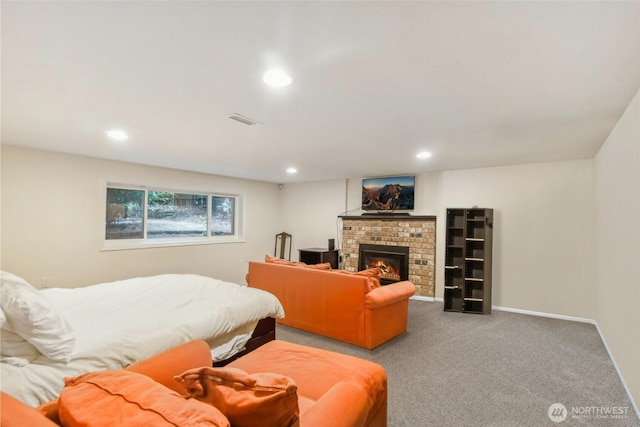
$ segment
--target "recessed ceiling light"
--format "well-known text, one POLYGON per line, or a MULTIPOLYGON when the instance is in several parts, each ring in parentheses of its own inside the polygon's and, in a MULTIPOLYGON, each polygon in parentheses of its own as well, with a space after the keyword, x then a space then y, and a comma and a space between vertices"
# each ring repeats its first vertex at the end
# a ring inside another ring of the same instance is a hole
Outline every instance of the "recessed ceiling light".
POLYGON ((427 151, 422 151, 424 152, 420 152, 415 156, 420 159, 424 159, 428 158, 432 156, 432 153, 427 151))
POLYGON ((297 169, 293 167, 290 167, 285 171, 289 174, 293 174, 297 173, 297 169))
POLYGON ((284 71, 281 69, 269 69, 263 76, 263 80, 266 85, 277 87, 288 86, 292 81, 291 77, 284 71))
POLYGON ((118 141, 122 141, 127 140, 128 136, 124 131, 116 129, 114 129, 106 132, 107 136, 112 139, 118 141))

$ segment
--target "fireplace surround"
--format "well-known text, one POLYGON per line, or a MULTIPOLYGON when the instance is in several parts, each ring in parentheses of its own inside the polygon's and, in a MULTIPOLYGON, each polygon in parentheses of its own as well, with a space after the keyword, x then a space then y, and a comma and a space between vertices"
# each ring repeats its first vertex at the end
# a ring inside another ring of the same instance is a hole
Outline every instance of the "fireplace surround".
POLYGON ((359 271, 359 244, 367 244, 389 246, 404 246, 409 248, 408 278, 416 287, 416 296, 435 297, 435 262, 436 240, 436 216, 427 216, 392 214, 368 214, 360 216, 340 216, 342 236, 341 244, 342 268, 354 272, 359 271))
POLYGON ((409 251, 409 247, 403 246, 373 245, 371 244, 359 244, 359 258, 358 270, 365 270, 369 268, 380 268, 381 272, 381 276, 380 281, 382 285, 387 285, 399 281, 408 280, 409 251))

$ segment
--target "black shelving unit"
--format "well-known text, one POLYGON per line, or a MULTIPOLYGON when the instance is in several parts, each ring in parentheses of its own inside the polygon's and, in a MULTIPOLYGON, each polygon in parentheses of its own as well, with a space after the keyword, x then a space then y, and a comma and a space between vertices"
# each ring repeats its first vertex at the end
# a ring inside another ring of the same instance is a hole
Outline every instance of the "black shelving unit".
POLYGON ((491 314, 492 246, 493 230, 493 209, 479 208, 466 209, 462 208, 449 208, 446 213, 446 232, 444 300, 444 311, 450 311, 481 314, 491 314))

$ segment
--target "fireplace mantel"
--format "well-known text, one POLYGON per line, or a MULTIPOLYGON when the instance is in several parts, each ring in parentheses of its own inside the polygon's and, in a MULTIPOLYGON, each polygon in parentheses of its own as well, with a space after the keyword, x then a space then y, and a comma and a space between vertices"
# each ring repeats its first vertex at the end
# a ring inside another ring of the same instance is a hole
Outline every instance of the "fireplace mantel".
POLYGON ((354 216, 340 216, 342 223, 342 235, 341 248, 343 259, 343 268, 353 272, 358 271, 359 265, 359 244, 368 244, 392 246, 409 246, 409 278, 416 286, 416 295, 433 297, 435 293, 435 246, 436 216, 385 213, 354 216))
POLYGON ((351 220, 378 220, 401 221, 405 220, 408 221, 425 221, 436 220, 436 216, 429 216, 423 215, 415 216, 411 215, 393 214, 365 214, 358 216, 339 216, 339 218, 351 220))

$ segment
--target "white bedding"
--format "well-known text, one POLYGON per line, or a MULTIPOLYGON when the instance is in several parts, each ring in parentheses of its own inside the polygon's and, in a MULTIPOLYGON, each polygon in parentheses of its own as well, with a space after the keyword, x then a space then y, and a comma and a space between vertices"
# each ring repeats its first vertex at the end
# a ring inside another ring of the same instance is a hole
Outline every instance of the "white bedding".
POLYGON ((75 335, 75 347, 69 363, 54 362, 42 355, 23 368, 2 363, 0 373, 1 389, 31 406, 36 406, 57 397, 64 384, 63 379, 92 371, 123 368, 165 350, 194 339, 204 339, 210 343, 215 360, 223 359, 242 349, 260 318, 268 317, 284 317, 283 307, 274 295, 260 290, 197 275, 164 275, 131 279, 72 289, 46 289, 41 291, 63 315, 72 327, 75 335))

